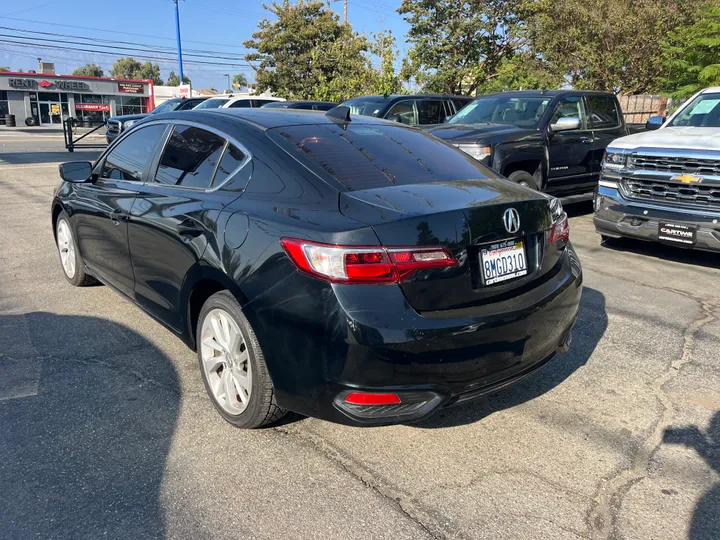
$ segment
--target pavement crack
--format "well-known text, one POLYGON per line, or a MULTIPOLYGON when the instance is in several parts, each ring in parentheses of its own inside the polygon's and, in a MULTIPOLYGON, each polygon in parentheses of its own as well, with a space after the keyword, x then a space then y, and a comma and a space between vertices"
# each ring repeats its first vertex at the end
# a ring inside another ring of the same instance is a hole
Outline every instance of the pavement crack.
POLYGON ((450 536, 454 538, 469 539, 467 535, 457 530, 450 528, 448 521, 435 511, 425 507, 409 494, 396 487, 390 485, 386 482, 379 482, 372 471, 360 464, 350 456, 346 455, 343 451, 316 434, 306 431, 301 432, 281 425, 272 429, 278 432, 297 439, 323 456, 338 466, 355 479, 371 490, 378 496, 405 516, 426 533, 427 537, 437 540, 444 540, 450 536))
POLYGON ((650 387, 660 406, 660 412, 649 433, 633 456, 629 466, 620 468, 608 477, 602 478, 597 486, 592 505, 586 516, 586 523, 594 538, 611 540, 619 537, 617 526, 617 517, 625 496, 632 487, 646 478, 649 462, 662 443, 665 429, 672 424, 675 413, 673 402, 664 390, 664 386, 676 378, 684 366, 691 363, 696 340, 696 335, 700 328, 717 319, 713 312, 716 306, 710 301, 699 299, 685 293, 669 289, 665 289, 696 300, 700 304, 701 314, 687 326, 684 332, 682 353, 679 359, 670 361, 665 370, 651 382, 650 387))

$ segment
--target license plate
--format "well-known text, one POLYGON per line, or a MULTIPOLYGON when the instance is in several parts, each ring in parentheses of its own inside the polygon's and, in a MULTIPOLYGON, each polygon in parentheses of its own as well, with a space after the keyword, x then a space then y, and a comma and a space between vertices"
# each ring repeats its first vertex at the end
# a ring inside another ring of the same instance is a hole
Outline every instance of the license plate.
POLYGON ((671 223, 660 222, 658 228, 658 238, 661 242, 678 245, 692 246, 696 244, 697 227, 671 223))
POLYGON ((483 275, 483 284, 489 285, 519 277, 527 274, 527 267, 525 249, 522 241, 518 240, 511 240, 500 243, 491 245, 486 248, 481 249, 480 256, 480 261, 481 271, 483 275))

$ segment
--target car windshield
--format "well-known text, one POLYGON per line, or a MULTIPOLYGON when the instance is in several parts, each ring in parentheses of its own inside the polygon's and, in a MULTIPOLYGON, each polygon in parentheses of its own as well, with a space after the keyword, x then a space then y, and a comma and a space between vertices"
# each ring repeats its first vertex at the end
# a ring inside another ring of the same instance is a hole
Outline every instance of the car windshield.
POLYGON ((368 98, 356 98, 348 100, 340 105, 349 107, 352 115, 372 116, 379 117, 387 102, 384 98, 368 98))
POLYGON ((682 109, 669 125, 676 126, 711 127, 716 128, 720 127, 720 93, 708 93, 698 96, 682 109))
POLYGON ((183 101, 181 100, 169 100, 164 102, 151 111, 151 114, 158 114, 167 112, 171 112, 181 105, 183 101))
POLYGON ((228 98, 212 98, 208 99, 201 103, 196 107, 194 109, 220 108, 223 105, 228 102, 228 98))
POLYGON ((543 96, 524 97, 510 96, 487 96, 473 101, 461 109, 448 123, 453 124, 473 124, 482 123, 505 124, 528 128, 537 128, 541 118, 552 98, 543 96))

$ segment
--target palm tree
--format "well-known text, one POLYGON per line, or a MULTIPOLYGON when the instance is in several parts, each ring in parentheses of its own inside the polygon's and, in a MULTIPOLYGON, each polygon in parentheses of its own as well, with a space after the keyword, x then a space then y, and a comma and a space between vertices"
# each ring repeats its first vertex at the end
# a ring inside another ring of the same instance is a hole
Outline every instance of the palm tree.
POLYGON ((238 90, 242 87, 246 87, 248 83, 246 77, 244 73, 241 73, 234 75, 232 85, 236 90, 238 90))

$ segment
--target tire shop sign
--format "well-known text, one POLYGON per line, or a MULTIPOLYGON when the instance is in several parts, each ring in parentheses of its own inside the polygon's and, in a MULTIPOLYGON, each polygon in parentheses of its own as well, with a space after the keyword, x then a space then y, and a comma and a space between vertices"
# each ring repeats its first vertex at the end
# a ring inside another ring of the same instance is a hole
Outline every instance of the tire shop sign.
POLYGON ((92 92, 91 88, 87 83, 79 81, 57 80, 53 81, 22 78, 10 78, 8 81, 9 86, 16 89, 28 89, 32 90, 39 89, 58 90, 72 92, 92 92))

